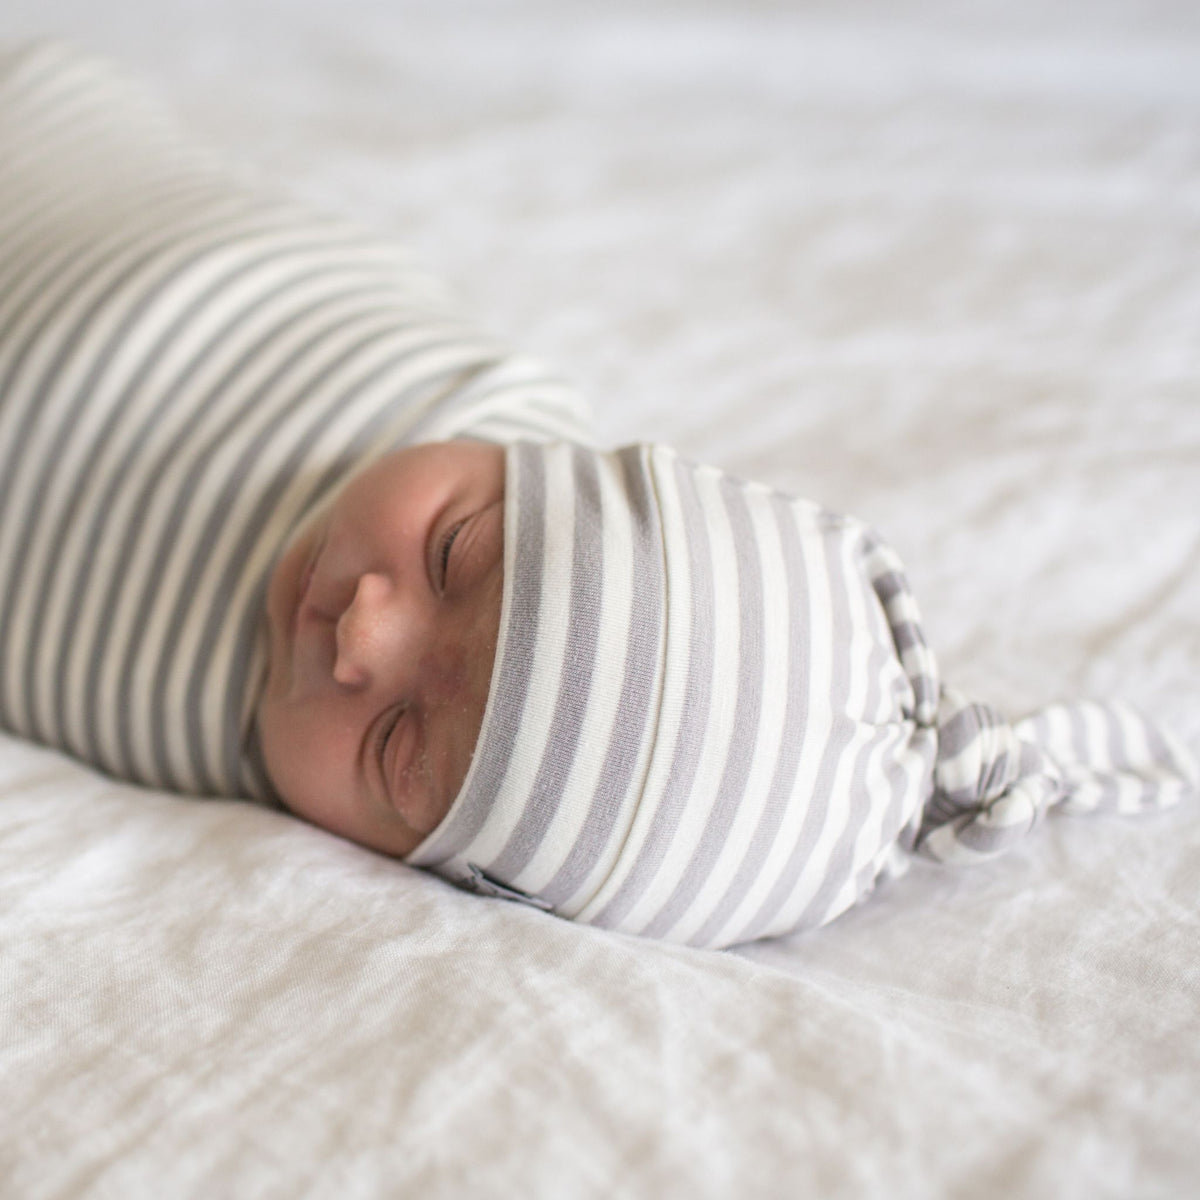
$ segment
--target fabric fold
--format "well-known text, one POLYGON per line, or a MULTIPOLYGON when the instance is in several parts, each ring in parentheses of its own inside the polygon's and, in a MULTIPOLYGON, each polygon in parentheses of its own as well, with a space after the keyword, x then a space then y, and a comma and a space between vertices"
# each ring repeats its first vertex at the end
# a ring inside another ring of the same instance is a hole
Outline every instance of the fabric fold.
POLYGON ((1107 813, 1131 814, 1172 807, 1197 786, 1197 765, 1185 748, 1126 703, 1089 701, 1053 704, 1012 725, 992 706, 972 701, 956 690, 943 687, 938 712, 938 755, 934 773, 934 793, 926 805, 916 844, 925 855, 941 862, 962 863, 1004 852, 1021 839, 1053 809, 1076 814, 1107 813))

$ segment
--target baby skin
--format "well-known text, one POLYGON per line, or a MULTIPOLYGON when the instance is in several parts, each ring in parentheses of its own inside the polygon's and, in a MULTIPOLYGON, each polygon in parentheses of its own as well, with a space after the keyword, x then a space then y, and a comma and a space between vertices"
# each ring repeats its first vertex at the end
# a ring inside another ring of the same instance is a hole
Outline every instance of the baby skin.
POLYGON ((496 445, 461 441, 418 445, 388 454, 358 474, 296 532, 273 569, 268 590, 269 668, 256 716, 264 757, 274 787, 289 810, 321 827, 384 853, 401 856, 413 850, 443 819, 465 779, 482 723, 497 643, 503 581, 504 451, 496 445))

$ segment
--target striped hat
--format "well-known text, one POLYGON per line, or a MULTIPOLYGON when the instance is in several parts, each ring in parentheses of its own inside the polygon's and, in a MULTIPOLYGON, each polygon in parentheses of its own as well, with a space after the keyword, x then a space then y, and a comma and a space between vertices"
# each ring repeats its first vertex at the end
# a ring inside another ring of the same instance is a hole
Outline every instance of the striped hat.
POLYGON ((1125 811, 1175 802, 1196 778, 1188 754, 1125 707, 1094 705, 1060 706, 1016 726, 942 687, 896 552, 860 521, 683 459, 666 447, 641 445, 603 454, 571 443, 537 446, 519 442, 507 454, 504 594, 496 661, 481 736, 464 786, 440 826, 407 858, 474 890, 522 900, 585 923, 701 946, 718 947, 825 923, 861 899, 918 844, 937 859, 970 860, 1005 848, 1054 804, 1125 811))

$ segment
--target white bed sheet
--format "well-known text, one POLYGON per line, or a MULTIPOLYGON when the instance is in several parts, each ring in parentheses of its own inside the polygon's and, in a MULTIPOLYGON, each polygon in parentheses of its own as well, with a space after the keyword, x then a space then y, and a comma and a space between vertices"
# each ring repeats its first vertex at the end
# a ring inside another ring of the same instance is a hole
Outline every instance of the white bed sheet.
MULTIPOLYGON (((5 33, 64 32, 117 55, 158 82, 198 130, 313 200, 394 229, 448 275, 492 327, 567 367, 595 398, 606 439, 654 438, 872 518, 904 554, 947 679, 1016 713, 1063 695, 1123 695, 1200 747, 1200 16, 1187 0, 1045 6, 1040 3, 562 3, 219 2, 92 6, 81 0, 6 0, 5 33)), ((46 751, 0 737, 0 1193, 6 1197, 477 1196, 1181 1197, 1200 1184, 1200 831, 1196 806, 1142 821, 1052 820, 1009 858, 969 872, 922 866, 824 931, 719 954, 645 944, 462 893, 275 813, 229 802, 200 803, 116 785, 46 751)))

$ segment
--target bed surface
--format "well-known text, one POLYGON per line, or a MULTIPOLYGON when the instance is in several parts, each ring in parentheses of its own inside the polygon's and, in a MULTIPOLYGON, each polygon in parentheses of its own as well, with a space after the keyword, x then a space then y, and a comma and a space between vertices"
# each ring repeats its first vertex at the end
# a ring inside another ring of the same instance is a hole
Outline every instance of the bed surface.
MULTIPOLYGON (((652 439, 870 518, 904 556, 947 681, 1016 715, 1059 697, 1128 698, 1200 749, 1200 15, 1186 0, 1045 6, 1038 3, 555 3, 233 3, 90 6, 79 0, 8 0, 5 35, 62 32, 121 59, 156 83, 200 134, 312 201, 393 230, 450 279, 488 326, 567 369, 594 399, 605 441, 652 439)), ((0 1190, 5 1197, 426 1196, 1180 1197, 1196 1192, 1200 1170, 1200 805, 1141 820, 1053 819, 1005 859, 968 871, 921 865, 825 930, 719 954, 651 945, 468 895, 283 816, 242 803, 189 801, 115 784, 47 751, 0 736, 0 1190)))

